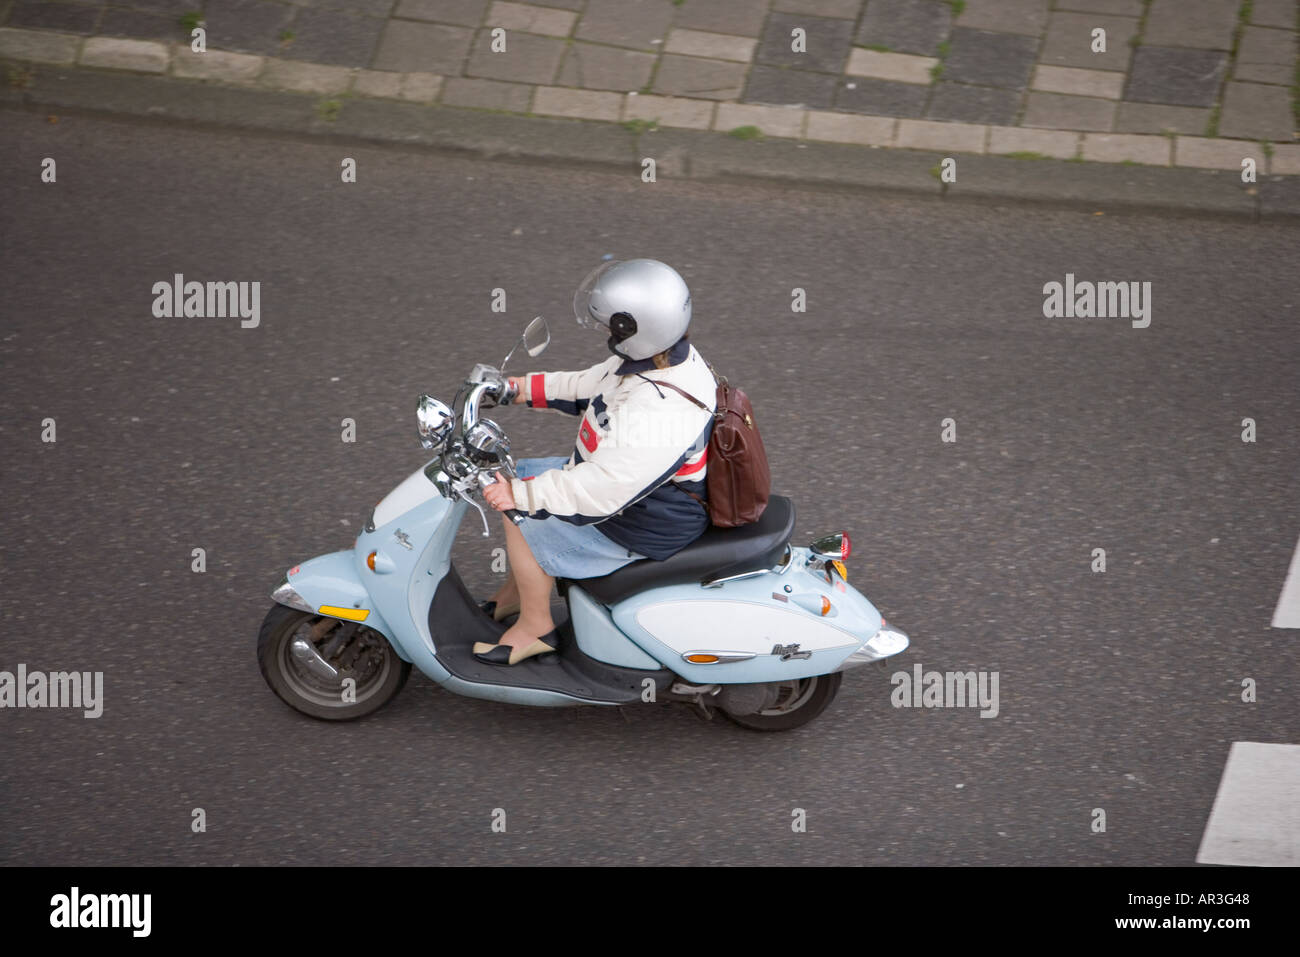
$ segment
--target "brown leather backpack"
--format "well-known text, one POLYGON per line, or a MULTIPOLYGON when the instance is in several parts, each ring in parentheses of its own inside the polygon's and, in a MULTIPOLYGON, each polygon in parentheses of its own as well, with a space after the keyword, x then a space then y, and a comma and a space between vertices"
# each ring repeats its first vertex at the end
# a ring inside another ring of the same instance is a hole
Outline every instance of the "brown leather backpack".
MULTIPOLYGON (((769 501, 771 487, 770 471, 764 446, 755 422, 753 409, 748 397, 742 390, 730 386, 726 379, 714 373, 717 384, 714 424, 708 445, 706 483, 708 498, 706 505, 712 526, 734 527, 757 522, 769 501)), ((665 380, 652 380, 655 384, 671 388, 704 410, 708 407, 692 395, 665 380)))

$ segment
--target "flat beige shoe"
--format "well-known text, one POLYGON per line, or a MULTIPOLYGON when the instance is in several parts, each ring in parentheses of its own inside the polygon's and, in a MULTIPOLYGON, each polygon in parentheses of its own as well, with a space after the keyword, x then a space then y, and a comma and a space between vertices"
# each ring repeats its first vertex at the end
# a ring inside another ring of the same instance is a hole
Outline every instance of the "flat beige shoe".
MULTIPOLYGON (((540 638, 523 649, 513 649, 508 660, 509 665, 514 665, 528 658, 543 654, 555 652, 556 648, 540 638)), ((556 632, 552 632, 545 637, 553 637, 556 632)))
POLYGON ((555 629, 521 649, 502 643, 491 645, 480 642, 474 645, 474 655, 476 659, 485 663, 500 665, 515 665, 529 658, 555 651, 558 643, 558 635, 555 629))

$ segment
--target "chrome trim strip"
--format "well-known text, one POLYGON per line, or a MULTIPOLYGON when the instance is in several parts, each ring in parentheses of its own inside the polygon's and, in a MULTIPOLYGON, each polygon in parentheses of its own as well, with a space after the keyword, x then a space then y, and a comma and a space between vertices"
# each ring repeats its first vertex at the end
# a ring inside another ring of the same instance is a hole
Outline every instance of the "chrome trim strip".
POLYGON ((718 587, 727 582, 745 579, 760 576, 768 573, 771 569, 763 568, 739 574, 701 582, 702 587, 709 588, 718 587))

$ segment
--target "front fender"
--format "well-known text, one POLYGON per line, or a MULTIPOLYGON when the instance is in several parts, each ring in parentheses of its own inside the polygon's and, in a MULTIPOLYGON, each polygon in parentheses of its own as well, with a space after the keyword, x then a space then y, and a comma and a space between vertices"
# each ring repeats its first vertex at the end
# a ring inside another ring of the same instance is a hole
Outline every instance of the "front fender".
POLYGON ((318 614, 361 623, 383 634, 402 658, 409 661, 389 624, 375 607, 372 598, 356 574, 353 550, 343 550, 313 558, 289 570, 270 596, 278 603, 318 614))

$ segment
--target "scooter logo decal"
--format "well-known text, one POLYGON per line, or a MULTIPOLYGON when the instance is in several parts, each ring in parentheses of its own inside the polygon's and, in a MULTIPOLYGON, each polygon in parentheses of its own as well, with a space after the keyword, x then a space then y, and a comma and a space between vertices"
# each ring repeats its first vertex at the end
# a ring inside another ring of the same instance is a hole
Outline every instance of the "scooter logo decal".
POLYGON ((395 530, 394 536, 399 545, 400 545, 408 550, 413 550, 413 547, 407 534, 399 529, 395 530))
POLYGON ((775 644, 771 653, 773 655, 779 655, 782 661, 787 661, 793 659, 807 659, 811 658, 812 651, 801 651, 798 643, 787 645, 775 644))

